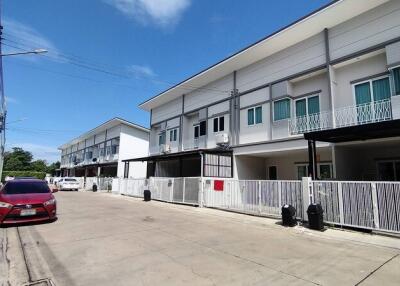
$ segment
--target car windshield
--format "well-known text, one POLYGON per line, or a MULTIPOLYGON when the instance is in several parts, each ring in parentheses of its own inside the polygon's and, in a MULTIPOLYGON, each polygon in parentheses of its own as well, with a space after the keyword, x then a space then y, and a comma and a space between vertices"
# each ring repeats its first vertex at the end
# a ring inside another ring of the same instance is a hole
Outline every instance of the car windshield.
POLYGON ((64 181, 69 182, 76 182, 76 180, 71 178, 72 179, 66 178, 68 179, 64 179, 64 181))
POLYGON ((50 193, 50 190, 48 186, 45 182, 37 182, 25 181, 22 181, 18 182, 10 182, 6 183, 3 189, 3 193, 6 194, 24 194, 43 193, 50 193))

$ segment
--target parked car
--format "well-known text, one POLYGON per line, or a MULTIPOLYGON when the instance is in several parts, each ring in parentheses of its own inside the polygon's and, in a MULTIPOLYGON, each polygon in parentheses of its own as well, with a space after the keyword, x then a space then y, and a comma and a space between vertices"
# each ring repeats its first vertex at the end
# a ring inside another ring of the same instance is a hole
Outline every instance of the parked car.
POLYGON ((80 186, 79 182, 76 179, 72 178, 61 178, 57 183, 58 188, 63 191, 64 190, 73 190, 78 191, 78 190, 80 186))
POLYGON ((5 183, 5 184, 0 190, 0 225, 41 221, 54 220, 56 219, 56 200, 53 194, 57 189, 50 190, 49 186, 44 180, 34 179, 15 179, 5 183))

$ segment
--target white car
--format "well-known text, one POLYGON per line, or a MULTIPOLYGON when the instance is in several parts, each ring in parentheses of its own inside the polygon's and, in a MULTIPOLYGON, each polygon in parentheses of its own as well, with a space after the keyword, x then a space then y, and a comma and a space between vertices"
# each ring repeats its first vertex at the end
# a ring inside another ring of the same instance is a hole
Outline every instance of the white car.
POLYGON ((63 190, 73 190, 78 191, 78 190, 80 186, 79 182, 76 179, 72 178, 61 178, 57 183, 58 188, 62 191, 63 190))

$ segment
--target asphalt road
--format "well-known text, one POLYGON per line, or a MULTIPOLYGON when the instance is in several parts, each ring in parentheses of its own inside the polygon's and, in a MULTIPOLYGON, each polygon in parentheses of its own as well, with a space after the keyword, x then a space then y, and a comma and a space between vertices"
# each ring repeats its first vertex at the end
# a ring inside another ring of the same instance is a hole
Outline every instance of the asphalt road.
POLYGON ((285 228, 277 224, 275 220, 230 213, 221 211, 155 202, 146 203, 138 199, 99 193, 83 192, 57 192, 59 219, 52 223, 0 229, 0 285, 22 285, 27 282, 42 281, 41 285, 264 285, 400 285, 400 239, 338 230, 329 230, 323 233, 311 231, 301 227, 285 228))

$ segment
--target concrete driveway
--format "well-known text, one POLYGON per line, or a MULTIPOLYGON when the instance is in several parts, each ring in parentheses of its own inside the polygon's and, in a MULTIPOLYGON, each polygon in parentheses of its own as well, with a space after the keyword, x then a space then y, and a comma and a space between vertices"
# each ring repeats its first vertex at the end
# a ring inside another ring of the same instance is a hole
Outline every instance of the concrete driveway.
POLYGON ((21 285, 26 282, 42 281, 41 285, 132 285, 378 285, 400 285, 400 239, 338 230, 329 230, 322 233, 308 230, 301 227, 285 228, 277 224, 275 220, 236 214, 215 210, 168 204, 154 201, 146 203, 138 199, 99 193, 81 192, 61 192, 56 194, 58 202, 59 220, 53 223, 0 229, 1 250, 0 257, 0 285, 21 285))

